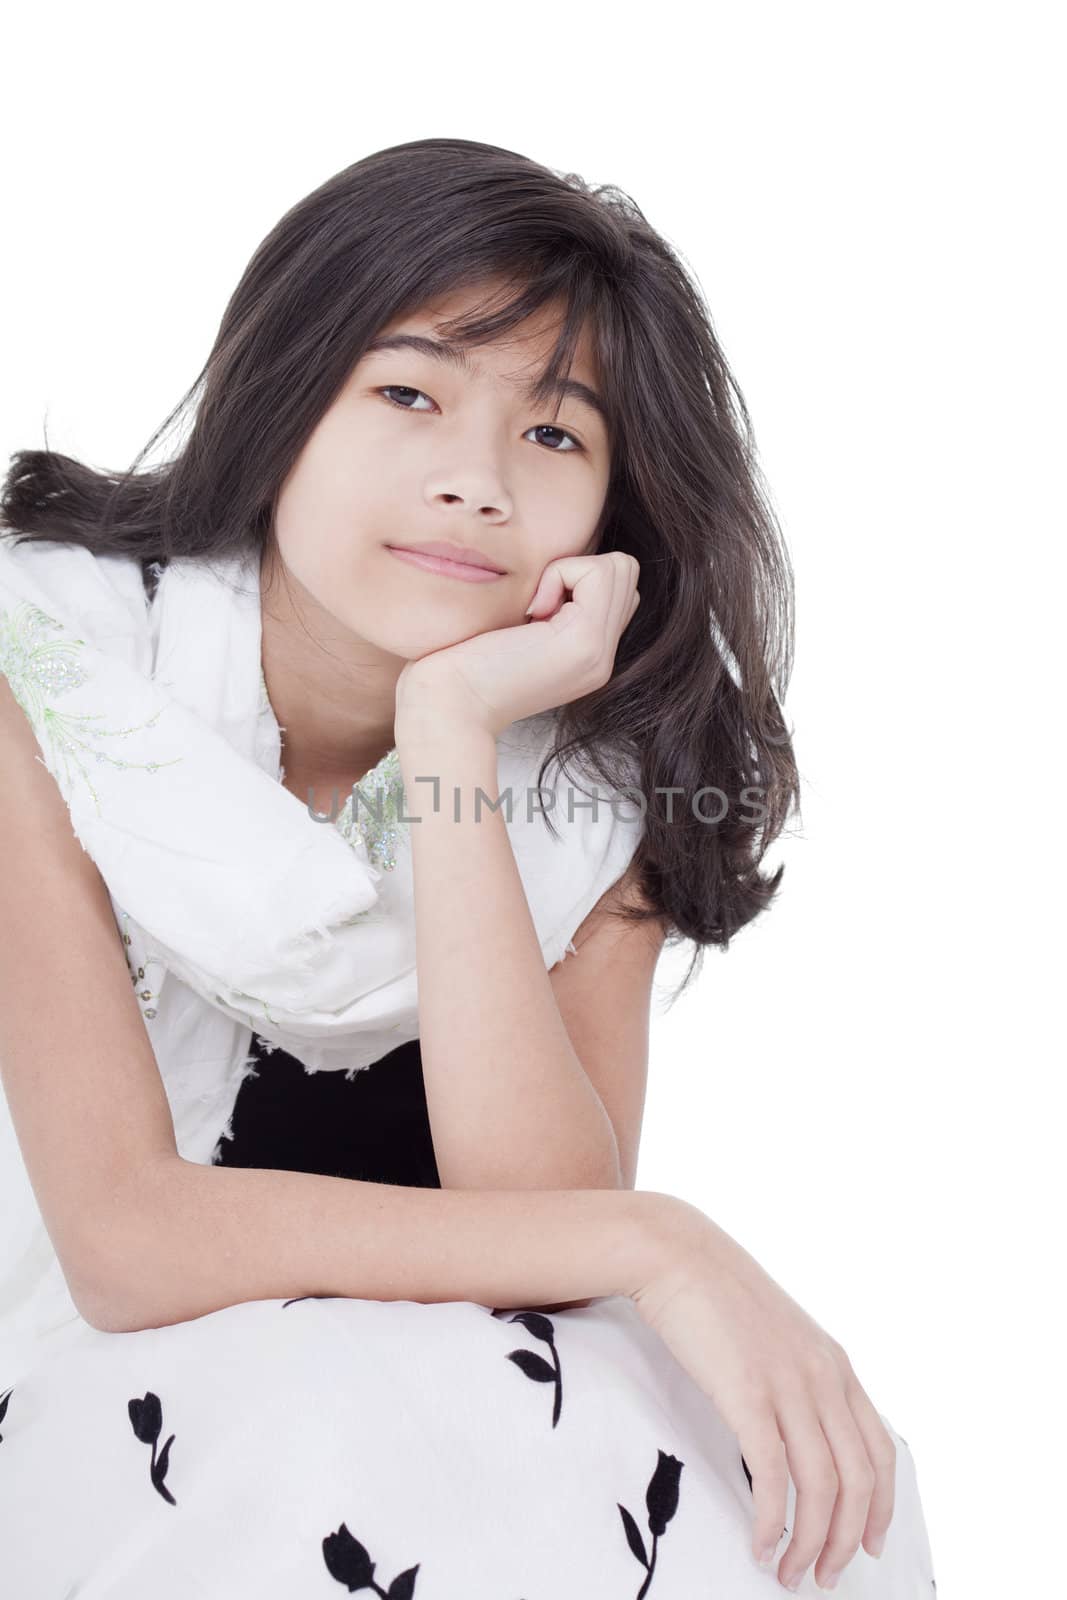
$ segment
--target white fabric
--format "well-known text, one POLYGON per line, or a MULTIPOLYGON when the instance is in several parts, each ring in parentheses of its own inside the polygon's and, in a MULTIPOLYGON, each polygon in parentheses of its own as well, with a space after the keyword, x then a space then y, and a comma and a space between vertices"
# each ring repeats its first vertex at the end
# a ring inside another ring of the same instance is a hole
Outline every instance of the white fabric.
MULTIPOLYGON (((760 1571, 752 1551, 753 1498, 740 1446, 714 1406, 624 1296, 609 1296, 558 1314, 457 1302, 375 1301, 345 1297, 247 1301, 186 1322, 119 1335, 95 1332, 15 1385, 0 1425, 0 1573, 11 1600, 287 1600, 350 1594, 442 1600, 619 1600, 647 1593, 648 1600, 774 1600, 784 1592, 774 1570, 760 1571)), ((859 1549, 842 1573, 834 1600, 937 1600, 916 1468, 909 1445, 883 1416, 897 1447, 893 1516, 881 1558, 859 1549)), ((788 1482, 780 1560, 795 1529, 796 1491, 788 1482)), ((822 1594, 809 1569, 799 1593, 815 1600, 822 1594)))
MULTIPOLYGON (((424 1600, 646 1594, 650 1600, 688 1600, 705 1592, 757 1600, 782 1590, 752 1559, 752 1482, 737 1442, 711 1402, 621 1295, 563 1312, 311 1296, 240 1303, 173 1325, 116 1335, 93 1330, 75 1314, 23 1170, 5 1104, 0 1118, 3 1206, 0 1235, 0 1588, 21 1600, 207 1600, 361 1592, 424 1600)), ((400 830, 393 866, 387 838, 317 823, 279 783, 279 731, 262 692, 256 572, 229 570, 252 581, 244 599, 192 564, 169 569, 149 610, 136 564, 57 546, 0 549, 0 663, 30 716, 79 834, 107 882, 185 1158, 209 1162, 233 1108, 254 1028, 319 1069, 364 1067, 418 1032, 410 862, 400 830), (36 603, 53 625, 18 609, 36 603)), ((635 809, 559 812, 560 841, 518 805, 508 828, 547 966, 560 958, 583 915, 627 866, 641 832, 635 809)), ((838 1583, 839 1600, 937 1600, 912 1452, 883 1416, 897 1446, 894 1517, 882 1559, 857 1552, 838 1583)), ((552 719, 530 719, 499 742, 500 790, 534 784, 552 719)), ((793 1530, 797 1491, 789 1482, 785 1528, 793 1530)), ((819 1594, 810 1569, 799 1593, 819 1594)))
MULTIPOLYGON (((280 730, 266 699, 262 671, 259 558, 252 553, 208 564, 187 558, 168 564, 149 605, 138 561, 50 541, 18 543, 0 536, 0 668, 34 727, 41 753, 68 804, 73 828, 105 879, 128 958, 173 1116, 179 1152, 188 1160, 209 1163, 228 1124, 249 1057, 252 1030, 297 1056, 310 1071, 364 1068, 419 1033, 409 829, 398 828, 395 866, 376 866, 347 806, 334 824, 317 820, 282 784, 280 730)), ((537 807, 537 776, 555 718, 549 713, 515 723, 497 739, 500 795, 513 797, 505 821, 547 968, 560 960, 585 915, 630 863, 643 827, 637 806, 590 779, 577 790, 552 764, 542 797, 559 837, 552 835, 537 807)), ((35 1202, 4 1096, 0 1091, 0 1382, 11 1380, 50 1335, 77 1337, 78 1318, 35 1202)), ((360 786, 370 788, 399 773, 388 757, 360 786)))

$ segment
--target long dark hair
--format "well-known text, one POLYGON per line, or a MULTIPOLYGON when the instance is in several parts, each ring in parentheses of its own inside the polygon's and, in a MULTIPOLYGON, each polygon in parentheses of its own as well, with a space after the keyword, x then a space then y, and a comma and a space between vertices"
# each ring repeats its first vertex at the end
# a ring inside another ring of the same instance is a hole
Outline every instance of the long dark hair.
POLYGON ((636 859, 641 893, 617 914, 629 919, 662 918, 670 945, 689 939, 697 946, 677 998, 701 964, 704 946, 721 946, 770 903, 784 871, 761 873, 762 858, 800 802, 798 770, 780 706, 793 668, 793 574, 757 461, 749 413, 716 338, 701 289, 629 196, 484 142, 422 139, 379 151, 337 173, 284 214, 255 251, 231 297, 201 374, 126 471, 105 473, 50 449, 17 451, 0 490, 0 527, 26 539, 55 540, 140 559, 144 571, 177 556, 224 557, 271 541, 276 495, 308 437, 381 326, 450 291, 502 278, 516 293, 501 310, 457 320, 441 332, 472 345, 497 338, 550 301, 567 308, 538 396, 546 405, 585 325, 591 327, 612 439, 612 467, 596 550, 626 550, 640 562, 640 606, 621 639, 612 676, 604 687, 560 708, 550 762, 577 754, 595 776, 613 788, 638 785, 646 826, 636 859), (195 404, 192 431, 173 459, 140 472, 138 466, 178 417, 195 404))

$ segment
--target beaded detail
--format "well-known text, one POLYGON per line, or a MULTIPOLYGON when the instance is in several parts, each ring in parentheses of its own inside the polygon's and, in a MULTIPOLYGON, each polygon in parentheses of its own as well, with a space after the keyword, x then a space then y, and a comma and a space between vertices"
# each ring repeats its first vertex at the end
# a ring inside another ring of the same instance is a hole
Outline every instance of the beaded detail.
MULTIPOLYGON (((398 749, 394 747, 360 779, 341 807, 337 809, 336 798, 330 812, 321 814, 324 821, 328 817, 350 845, 362 842, 373 865, 390 872, 397 866, 397 850, 401 835, 407 825, 403 817, 403 790, 398 749)), ((260 712, 264 715, 273 715, 262 664, 260 671, 260 712)), ((359 920, 369 913, 360 913, 354 920, 359 920)))
POLYGON ((100 816, 100 802, 81 757, 125 769, 135 768, 152 772, 181 761, 181 756, 165 762, 128 762, 94 746, 97 740, 124 737, 155 725, 163 708, 142 724, 127 728, 108 729, 95 726, 101 718, 87 713, 63 713, 51 701, 87 682, 88 674, 78 654, 86 641, 68 636, 62 624, 31 603, 22 601, 10 612, 0 606, 0 669, 43 746, 46 741, 52 748, 63 771, 68 793, 73 787, 72 765, 81 774, 100 816), (63 637, 46 638, 50 631, 63 637))
POLYGON ((394 748, 354 786, 334 823, 349 843, 354 843, 357 836, 361 838, 373 864, 389 872, 396 868, 399 839, 404 828, 402 783, 399 752, 394 748))
POLYGON ((133 966, 130 956, 131 936, 128 930, 129 914, 122 911, 122 941, 128 969, 138 999, 146 1004, 141 1006, 145 1019, 154 1019, 157 1014, 157 1007, 146 1003, 159 999, 159 990, 154 991, 147 987, 137 990, 137 984, 145 982, 147 965, 157 965, 164 968, 164 976, 167 971, 159 957, 146 956, 144 965, 133 966))

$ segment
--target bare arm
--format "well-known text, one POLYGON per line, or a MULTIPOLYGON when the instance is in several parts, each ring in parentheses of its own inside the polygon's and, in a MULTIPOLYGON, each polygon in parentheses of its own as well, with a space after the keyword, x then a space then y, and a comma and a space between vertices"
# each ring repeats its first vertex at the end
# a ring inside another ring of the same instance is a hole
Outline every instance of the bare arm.
POLYGON ((622 1186, 635 1188, 647 1081, 652 985, 669 926, 665 915, 638 923, 623 921, 612 913, 625 906, 647 908, 634 863, 608 890, 572 936, 572 952, 548 972, 555 1000, 582 1066, 611 1119, 619 1152, 622 1186))
POLYGON ((114 1262, 106 1224, 145 1164, 177 1152, 169 1105, 131 983, 110 899, 98 870, 74 834, 66 804, 40 755, 32 728, 4 677, 0 679, 0 1079, 34 1194, 76 1305, 93 1303, 99 1278, 114 1262))
MULTIPOLYGON (((549 978, 502 812, 483 801, 476 817, 474 798, 479 787, 493 804, 499 800, 496 743, 487 733, 447 726, 438 731, 411 721, 397 739, 412 847, 421 1052, 427 1107, 441 1184, 448 1189, 620 1189, 625 1183, 613 1122, 572 1044, 549 978), (435 786, 427 777, 439 781, 438 810, 434 810, 435 786)), ((513 805, 526 806, 525 793, 511 796, 513 805)))
POLYGON ((463 1299, 490 1306, 553 1309, 594 1297, 635 1293, 661 1262, 670 1238, 672 1198, 652 1192, 620 1190, 463 1191, 389 1185, 285 1170, 214 1167, 167 1157, 140 1172, 135 1201, 112 1212, 116 1269, 99 1293, 88 1320, 112 1332, 166 1325, 244 1301, 314 1295, 430 1303, 463 1299))
POLYGON ((65 803, 38 752, 34 736, 4 677, 0 677, 0 868, 0 1077, 35 1195, 76 1305, 94 1327, 117 1331, 180 1321, 249 1299, 325 1294, 429 1301, 463 1299, 504 1306, 540 1306, 630 1291, 661 1256, 671 1212, 670 1196, 607 1190, 470 1192, 388 1186, 296 1172, 203 1166, 180 1159, 160 1073, 129 980, 121 939, 100 873, 73 833, 65 803))

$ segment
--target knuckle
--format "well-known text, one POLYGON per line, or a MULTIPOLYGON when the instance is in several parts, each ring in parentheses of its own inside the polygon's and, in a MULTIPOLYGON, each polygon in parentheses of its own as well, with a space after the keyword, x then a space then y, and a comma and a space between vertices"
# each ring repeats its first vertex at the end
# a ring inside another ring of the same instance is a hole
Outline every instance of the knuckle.
POLYGON ((828 1335, 826 1347, 832 1354, 838 1366, 848 1372, 852 1372, 851 1362, 845 1349, 839 1341, 828 1335))
POLYGON ((802 1503, 809 1507, 824 1507, 833 1505, 837 1498, 840 1487, 839 1477, 832 1463, 813 1462, 801 1464, 793 1474, 797 1484, 798 1495, 802 1503))
POLYGON ((773 1409, 766 1399, 758 1396, 745 1398, 744 1406, 748 1419, 742 1429, 740 1436, 742 1453, 759 1482, 775 1490, 788 1483, 788 1469, 785 1446, 775 1426, 773 1409))
POLYGON ((830 1344, 817 1344, 808 1351, 806 1364, 809 1375, 818 1383, 840 1380, 841 1370, 837 1353, 830 1344))
POLYGON ((762 1452, 755 1450, 753 1459, 746 1454, 746 1458, 752 1461, 755 1475, 763 1486, 776 1497, 788 1488, 788 1469, 782 1453, 768 1448, 762 1452))

